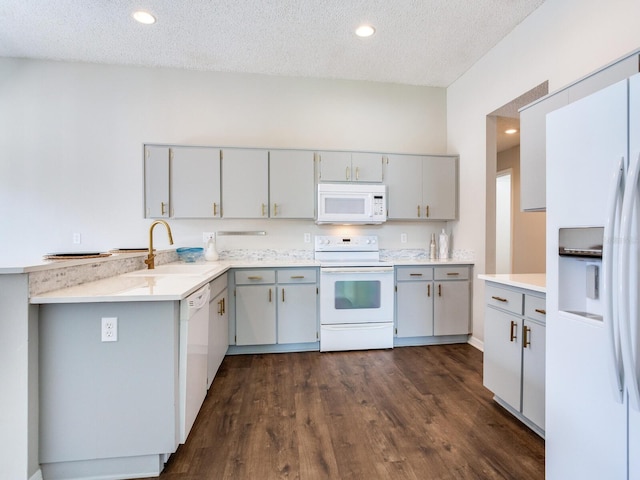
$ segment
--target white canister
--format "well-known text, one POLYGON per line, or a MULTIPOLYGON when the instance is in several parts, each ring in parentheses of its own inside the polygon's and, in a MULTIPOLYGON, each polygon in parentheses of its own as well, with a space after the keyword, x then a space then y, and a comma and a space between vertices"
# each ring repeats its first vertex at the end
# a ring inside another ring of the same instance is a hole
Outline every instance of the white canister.
POLYGON ((439 259, 444 260, 449 258, 449 237, 445 231, 443 228, 439 236, 439 259))

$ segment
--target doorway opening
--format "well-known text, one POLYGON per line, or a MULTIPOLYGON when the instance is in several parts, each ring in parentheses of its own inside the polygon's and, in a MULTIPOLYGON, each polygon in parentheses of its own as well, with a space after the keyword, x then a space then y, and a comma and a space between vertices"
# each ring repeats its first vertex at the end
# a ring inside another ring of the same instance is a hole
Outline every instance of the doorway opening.
POLYGON ((496 262, 495 273, 502 274, 512 272, 512 250, 511 246, 512 240, 512 171, 509 169, 498 172, 496 178, 496 244, 495 248, 496 254, 496 262))

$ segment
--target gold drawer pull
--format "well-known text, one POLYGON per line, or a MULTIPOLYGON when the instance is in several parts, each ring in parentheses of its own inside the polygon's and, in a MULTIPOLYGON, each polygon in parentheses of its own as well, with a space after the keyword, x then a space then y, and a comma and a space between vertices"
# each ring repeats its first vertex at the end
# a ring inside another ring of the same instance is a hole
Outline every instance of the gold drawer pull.
POLYGON ((452 276, 458 276, 459 274, 459 272, 447 272, 447 274, 445 275, 452 276))
POLYGON ((306 277, 303 275, 293 275, 289 277, 292 279, 303 279, 306 277))
POLYGON ((424 274, 420 273, 410 273, 410 276, 421 276, 424 274))
POLYGON ((525 326, 523 332, 523 348, 526 348, 531 345, 530 339, 530 335, 531 329, 530 327, 525 326))
POLYGON ((497 301, 506 303, 508 300, 504 298, 496 296, 492 296, 491 298, 497 301))
POLYGON ((261 276, 248 276, 248 279, 251 280, 261 280, 264 278, 261 276))
POLYGON ((543 315, 546 315, 546 310, 542 309, 535 309, 535 312, 543 315))

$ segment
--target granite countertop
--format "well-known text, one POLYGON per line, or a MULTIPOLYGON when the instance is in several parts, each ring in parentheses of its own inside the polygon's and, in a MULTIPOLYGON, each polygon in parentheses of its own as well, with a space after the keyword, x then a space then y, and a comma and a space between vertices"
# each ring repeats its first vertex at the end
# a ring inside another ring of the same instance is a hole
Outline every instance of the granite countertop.
POLYGON ((478 275, 478 278, 483 280, 510 286, 522 288, 542 293, 546 293, 546 274, 542 273, 537 274, 482 274, 478 275))

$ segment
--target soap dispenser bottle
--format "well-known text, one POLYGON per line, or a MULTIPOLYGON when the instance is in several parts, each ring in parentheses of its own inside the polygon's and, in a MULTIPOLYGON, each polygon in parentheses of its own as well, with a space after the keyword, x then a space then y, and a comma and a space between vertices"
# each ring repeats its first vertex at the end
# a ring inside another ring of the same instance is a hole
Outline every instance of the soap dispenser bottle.
POLYGON ((431 260, 435 260, 436 258, 436 246, 435 233, 432 233, 431 238, 429 254, 429 259, 431 260))
POLYGON ((205 253, 205 261, 217 261, 219 257, 216 247, 216 243, 214 234, 208 238, 205 253))

